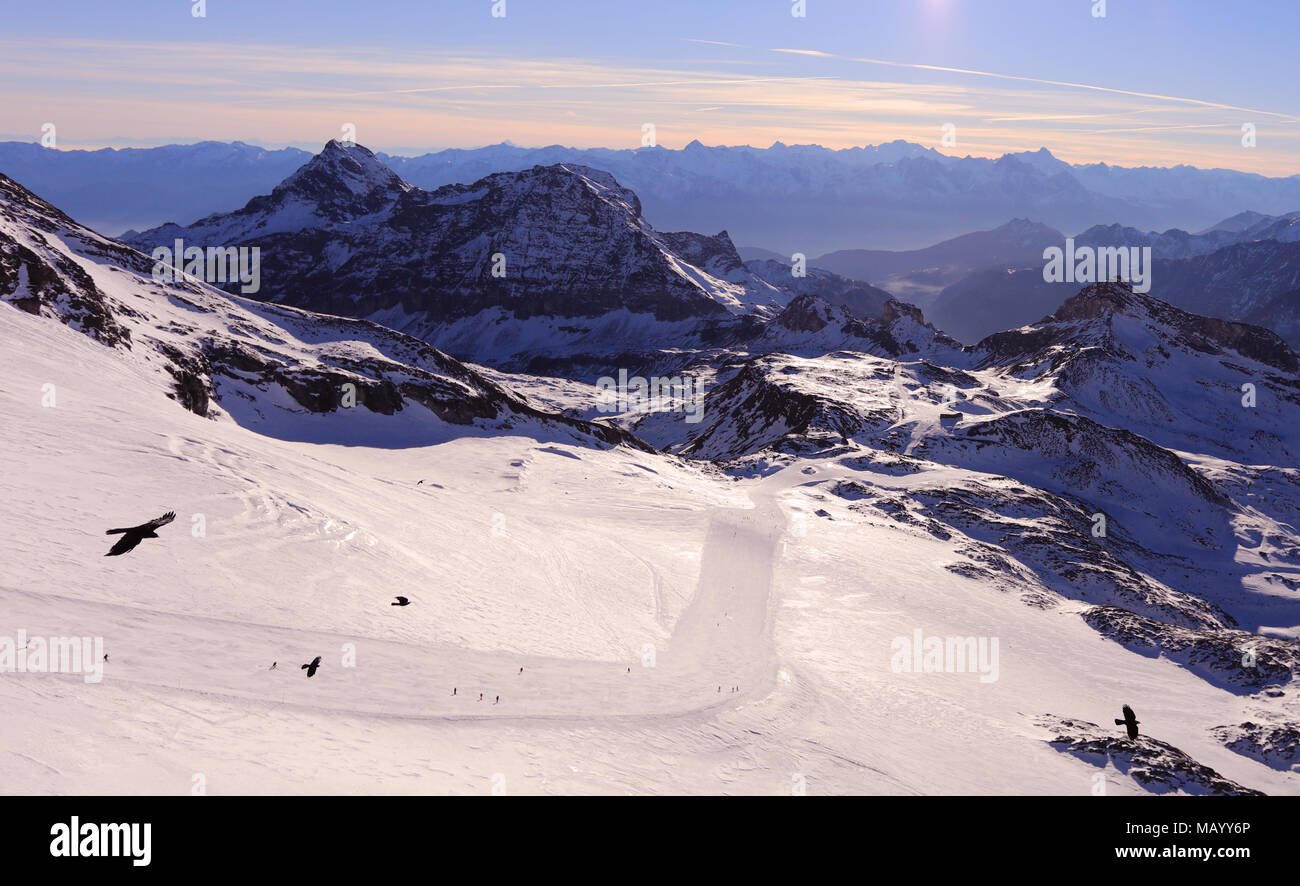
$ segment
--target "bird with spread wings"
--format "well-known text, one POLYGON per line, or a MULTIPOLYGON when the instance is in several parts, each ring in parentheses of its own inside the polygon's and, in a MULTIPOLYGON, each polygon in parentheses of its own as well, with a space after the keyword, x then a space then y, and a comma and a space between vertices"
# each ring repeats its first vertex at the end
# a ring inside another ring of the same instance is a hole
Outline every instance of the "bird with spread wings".
POLYGON ((144 538, 158 538, 155 530, 175 520, 175 513, 170 511, 162 516, 138 526, 127 528, 119 528, 107 530, 106 534, 121 534, 122 536, 105 556, 116 556, 131 552, 144 538))
POLYGON ((1126 725, 1128 739, 1136 739, 1139 734, 1138 726, 1141 721, 1137 720, 1134 711, 1129 705, 1125 704, 1122 708, 1124 715, 1124 719, 1115 719, 1115 725, 1126 725))

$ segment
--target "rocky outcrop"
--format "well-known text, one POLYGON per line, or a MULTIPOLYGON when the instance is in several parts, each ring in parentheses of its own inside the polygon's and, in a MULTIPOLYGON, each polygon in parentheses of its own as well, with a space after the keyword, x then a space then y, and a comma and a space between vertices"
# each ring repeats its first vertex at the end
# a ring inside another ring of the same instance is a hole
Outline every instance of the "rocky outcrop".
POLYGON ((1290 723, 1259 723, 1249 721, 1239 724, 1216 727, 1212 732, 1230 750, 1259 761, 1277 770, 1300 770, 1300 726, 1290 723))
POLYGON ((1111 767, 1127 775, 1147 791, 1158 794, 1178 793, 1196 795, 1241 796, 1263 796, 1262 792, 1241 785, 1226 778, 1213 769, 1198 762, 1173 745, 1147 735, 1140 735, 1135 739, 1119 736, 1091 722, 1049 714, 1038 718, 1037 723, 1055 736, 1047 741, 1052 747, 1098 767, 1111 767))
POLYGON ((1185 627, 1154 620, 1117 607, 1096 607, 1083 613, 1084 620, 1097 631, 1131 650, 1148 657, 1162 656, 1177 663, 1210 682, 1237 693, 1254 693, 1269 687, 1289 683, 1300 666, 1300 643, 1226 627, 1215 629, 1185 627))

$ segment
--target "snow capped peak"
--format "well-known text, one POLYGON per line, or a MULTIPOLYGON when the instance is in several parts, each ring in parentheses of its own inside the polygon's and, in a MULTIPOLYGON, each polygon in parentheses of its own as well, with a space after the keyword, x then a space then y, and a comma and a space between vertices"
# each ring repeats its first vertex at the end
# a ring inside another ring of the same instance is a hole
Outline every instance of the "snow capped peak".
POLYGON ((128 231, 121 239, 144 251, 177 238, 207 245, 246 242, 258 236, 314 228, 328 229, 342 225, 349 225, 390 212, 401 196, 415 190, 366 147, 331 139, 319 153, 282 181, 267 195, 253 197, 243 208, 232 213, 211 215, 186 227, 171 223, 137 234, 128 231))
POLYGON ((363 197, 377 190, 390 191, 406 191, 412 188, 363 145, 330 139, 320 153, 282 183, 277 190, 283 189, 301 192, 315 197, 344 190, 354 196, 363 197))
POLYGON ((841 308, 837 309, 814 294, 803 294, 796 297, 773 322, 787 330, 805 332, 818 332, 837 319, 843 321, 848 319, 848 313, 841 308))
POLYGON ((1276 370, 1293 373, 1300 369, 1300 358, 1278 334, 1259 326, 1192 314, 1148 294, 1136 293, 1127 282, 1102 282, 1087 286, 1038 323, 988 336, 970 349, 981 365, 1036 367, 1045 360, 1054 367, 1085 352, 1101 353, 1125 363, 1134 362, 1151 367, 1153 361, 1168 362, 1172 353, 1194 356, 1199 360, 1206 355, 1220 355, 1230 352, 1276 370))
POLYGON ((1275 333, 1260 326, 1192 314, 1151 296, 1135 292, 1127 282, 1103 282, 1090 285, 1068 300, 1051 316, 1043 321, 1065 323, 1094 320, 1108 320, 1117 315, 1140 322, 1159 337, 1174 345, 1180 345, 1202 353, 1216 353, 1229 350, 1269 366, 1293 373, 1300 367, 1300 357, 1275 333))
POLYGON ((369 319, 419 337, 445 350, 501 366, 531 365, 538 348, 557 358, 561 340, 588 353, 611 348, 679 346, 693 336, 721 334, 716 327, 734 322, 764 321, 779 312, 805 285, 852 305, 867 305, 872 316, 887 293, 819 271, 811 279, 794 277, 787 266, 764 275, 746 268, 726 230, 714 235, 656 232, 642 216, 640 199, 608 172, 578 163, 539 165, 516 172, 495 172, 469 184, 449 184, 430 192, 404 185, 365 148, 333 143, 271 193, 235 213, 210 218, 190 228, 168 226, 131 237, 131 244, 145 251, 174 241, 257 245, 263 234, 282 235, 262 257, 263 298, 302 308, 369 319))

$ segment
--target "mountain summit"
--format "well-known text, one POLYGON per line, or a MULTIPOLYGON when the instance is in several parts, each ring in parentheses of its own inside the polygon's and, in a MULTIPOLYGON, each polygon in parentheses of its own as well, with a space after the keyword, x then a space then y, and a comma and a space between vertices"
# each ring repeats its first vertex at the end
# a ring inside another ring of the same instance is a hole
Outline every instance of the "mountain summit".
MULTIPOLYGON (((364 147, 330 142, 323 151, 265 196, 252 199, 241 211, 206 218, 188 227, 169 225, 129 237, 128 243, 146 252, 179 239, 196 246, 261 247, 263 287, 258 297, 311 310, 372 320, 421 338, 451 353, 499 365, 526 363, 534 355, 677 347, 719 338, 720 328, 773 318, 808 287, 787 268, 756 273, 744 265, 725 231, 713 236, 657 232, 642 216, 641 200, 607 172, 576 164, 556 164, 488 175, 470 184, 450 184, 429 192, 407 184, 364 147)), ((818 288, 859 309, 880 309, 889 296, 864 284, 837 278, 818 288)))

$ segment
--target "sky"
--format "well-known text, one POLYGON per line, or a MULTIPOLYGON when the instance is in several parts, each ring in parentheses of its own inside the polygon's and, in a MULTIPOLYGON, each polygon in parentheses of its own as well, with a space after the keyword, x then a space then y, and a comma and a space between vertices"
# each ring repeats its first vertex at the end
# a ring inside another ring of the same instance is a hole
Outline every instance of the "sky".
POLYGON ((677 149, 695 138, 710 145, 820 144, 836 148, 906 139, 956 155, 990 156, 1045 147, 1069 162, 1223 167, 1274 175, 1300 174, 1300 95, 1294 70, 1300 6, 1295 0, 713 0, 366 0, 143 0, 122 3, 0 0, 6 27, 0 39, 0 139, 37 141, 51 123, 60 148, 167 144, 211 140, 316 149, 351 123, 357 141, 375 150, 405 154, 510 141, 525 146, 639 147, 652 127, 655 143, 677 149))

